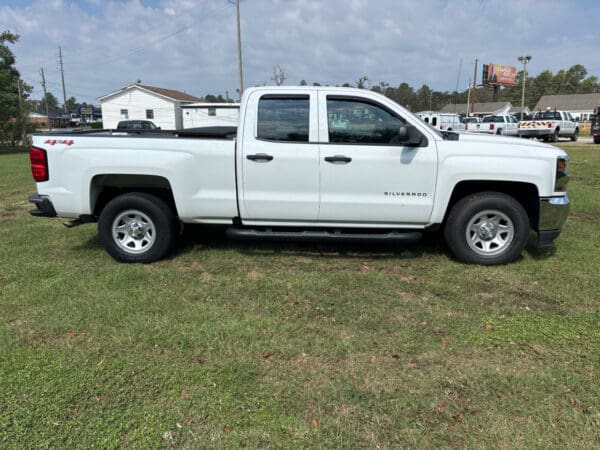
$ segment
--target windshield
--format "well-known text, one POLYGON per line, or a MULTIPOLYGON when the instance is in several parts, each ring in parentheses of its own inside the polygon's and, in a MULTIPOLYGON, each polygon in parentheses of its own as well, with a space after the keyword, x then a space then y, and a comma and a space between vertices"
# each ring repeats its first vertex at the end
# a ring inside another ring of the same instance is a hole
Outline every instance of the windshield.
POLYGON ((560 113, 556 111, 546 111, 542 112, 537 112, 533 117, 533 119, 542 120, 560 120, 560 113))
POLYGON ((504 122, 504 120, 503 116, 485 116, 482 121, 483 123, 498 122, 504 122))

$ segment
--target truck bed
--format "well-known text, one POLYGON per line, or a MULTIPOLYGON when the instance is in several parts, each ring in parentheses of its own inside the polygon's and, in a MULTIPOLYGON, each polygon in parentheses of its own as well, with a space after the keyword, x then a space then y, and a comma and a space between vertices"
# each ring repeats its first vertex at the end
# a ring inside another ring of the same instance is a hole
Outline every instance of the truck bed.
POLYGON ((109 137, 142 137, 171 138, 175 137, 221 139, 229 140, 235 138, 237 134, 237 127, 227 126, 215 126, 213 127, 203 127, 175 130, 117 130, 113 129, 91 130, 55 130, 45 133, 35 133, 34 136, 87 136, 100 137, 104 136, 109 137))

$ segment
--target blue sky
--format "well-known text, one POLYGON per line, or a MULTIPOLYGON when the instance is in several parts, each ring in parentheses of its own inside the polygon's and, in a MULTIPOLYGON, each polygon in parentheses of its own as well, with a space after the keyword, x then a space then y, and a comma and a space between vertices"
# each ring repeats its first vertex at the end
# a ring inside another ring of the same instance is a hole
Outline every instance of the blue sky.
MULTIPOLYGON (((330 84, 353 83, 364 74, 375 84, 385 81, 395 86, 405 81, 417 88, 424 84, 440 90, 464 89, 473 73, 473 62, 518 65, 517 56, 529 53, 533 57, 528 67, 532 76, 547 68, 554 72, 581 63, 591 75, 600 76, 600 60, 596 45, 600 39, 597 22, 600 12, 600 2, 547 0, 539 2, 508 0, 423 0, 419 1, 385 0, 241 0, 245 86, 270 84, 274 65, 280 65, 286 73, 286 84, 297 84, 302 79, 330 84)), ((146 84, 181 90, 199 96, 215 93, 234 95, 238 85, 235 25, 235 8, 226 0, 157 0, 149 1, 79 0, 0 0, 0 30, 8 29, 21 35, 21 41, 13 47, 22 77, 36 88, 31 98, 41 98, 40 68, 44 67, 49 90, 62 99, 57 59, 58 45, 62 45, 67 95, 88 101, 140 79, 146 84)))

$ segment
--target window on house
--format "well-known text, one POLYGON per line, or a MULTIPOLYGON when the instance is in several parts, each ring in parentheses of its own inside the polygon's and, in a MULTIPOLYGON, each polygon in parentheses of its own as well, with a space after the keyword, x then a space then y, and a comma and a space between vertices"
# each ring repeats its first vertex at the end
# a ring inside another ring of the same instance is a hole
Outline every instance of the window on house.
POLYGON ((154 119, 154 114, 152 109, 147 109, 146 112, 146 119, 154 119))
POLYGON ((128 114, 128 110, 126 109, 121 109, 120 112, 121 119, 127 119, 129 118, 128 114))
POLYGON ((208 116, 216 116, 216 108, 214 107, 209 107, 208 110, 208 116))

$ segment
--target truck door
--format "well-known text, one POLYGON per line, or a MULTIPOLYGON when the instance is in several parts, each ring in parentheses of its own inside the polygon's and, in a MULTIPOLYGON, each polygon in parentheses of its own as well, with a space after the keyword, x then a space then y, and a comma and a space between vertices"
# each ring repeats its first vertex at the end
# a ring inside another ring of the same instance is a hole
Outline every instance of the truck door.
POLYGON ((243 222, 306 221, 317 221, 319 205, 319 147, 317 141, 318 129, 316 92, 307 95, 306 92, 290 90, 283 94, 269 94, 258 91, 251 94, 246 103, 242 137, 238 140, 237 159, 239 205, 243 222))
POLYGON ((381 225, 400 224, 422 224, 427 222, 432 210, 437 170, 437 156, 435 143, 430 140, 426 147, 406 147, 393 141, 401 126, 407 124, 406 120, 387 107, 369 99, 335 95, 320 91, 319 98, 321 173, 321 200, 319 214, 319 222, 331 222, 344 221, 359 224, 381 225))

